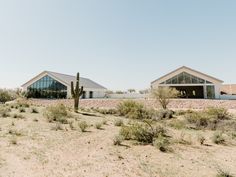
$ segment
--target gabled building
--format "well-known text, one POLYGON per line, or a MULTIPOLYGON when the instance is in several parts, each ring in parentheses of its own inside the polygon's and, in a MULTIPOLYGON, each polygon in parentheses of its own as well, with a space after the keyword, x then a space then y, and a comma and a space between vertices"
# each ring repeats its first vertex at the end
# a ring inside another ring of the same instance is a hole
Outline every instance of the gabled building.
POLYGON ((165 87, 169 87, 176 88, 180 93, 180 97, 183 98, 195 98, 216 99, 220 99, 220 94, 223 81, 214 77, 208 75, 190 68, 185 66, 183 66, 163 76, 156 80, 151 83, 151 88, 165 87))
MULTIPOLYGON (((52 99, 61 98, 71 98, 71 81, 76 82, 76 77, 74 76, 59 73, 48 71, 44 71, 24 84, 22 86, 23 90, 28 92, 30 95, 30 97, 37 98, 48 98, 52 99)), ((80 86, 84 86, 84 91, 82 97, 83 98, 104 98, 106 93, 107 89, 101 85, 87 78, 80 77, 80 86)))

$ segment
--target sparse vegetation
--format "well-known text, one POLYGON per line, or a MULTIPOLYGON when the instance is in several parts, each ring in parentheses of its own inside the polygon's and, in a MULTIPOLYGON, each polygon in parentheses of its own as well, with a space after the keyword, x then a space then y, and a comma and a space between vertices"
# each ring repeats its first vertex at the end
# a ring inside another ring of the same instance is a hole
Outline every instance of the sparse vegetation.
POLYGON ((101 129, 102 127, 102 123, 98 122, 95 124, 95 128, 97 129, 101 129))
POLYGON ((18 143, 17 138, 18 137, 15 136, 11 137, 10 142, 12 145, 17 145, 18 143))
POLYGON ((213 143, 218 144, 225 144, 225 139, 222 132, 215 132, 212 138, 213 143))
POLYGON ((157 114, 157 118, 160 119, 169 119, 173 118, 174 112, 174 111, 167 109, 162 109, 158 110, 159 111, 155 114, 157 114))
POLYGON ((21 107, 19 110, 20 113, 25 113, 26 112, 25 108, 21 107))
POLYGON ((124 139, 123 136, 119 135, 116 135, 113 140, 113 144, 116 145, 120 146, 124 139))
POLYGON ((55 122, 53 121, 59 122, 64 124, 68 123, 67 117, 68 119, 69 114, 66 108, 63 104, 57 104, 59 105, 47 107, 44 113, 44 115, 48 120, 50 122, 55 122))
POLYGON ((204 144, 206 140, 206 138, 202 135, 198 135, 198 141, 201 145, 205 145, 204 144))
POLYGON ((179 93, 175 88, 164 87, 160 87, 157 89, 153 89, 152 92, 153 97, 159 102, 163 109, 167 109, 168 104, 170 103, 170 99, 172 98, 176 98, 177 97, 179 93))
POLYGON ((86 130, 88 127, 88 125, 86 121, 82 121, 78 123, 79 129, 80 127, 81 132, 86 132, 86 130))
POLYGON ((218 169, 218 173, 216 177, 235 177, 227 171, 226 171, 222 169, 218 169))
POLYGON ((40 112, 36 109, 38 108, 31 108, 31 113, 35 113, 36 114, 40 112))
POLYGON ((115 126, 122 126, 124 124, 122 119, 116 119, 114 123, 115 126))
POLYGON ((165 152, 170 151, 170 146, 169 148, 170 142, 167 137, 165 137, 161 134, 159 135, 158 136, 158 137, 154 139, 153 144, 153 146, 159 149, 160 151, 165 152))
POLYGON ((57 122, 56 123, 56 124, 52 126, 51 130, 57 131, 60 130, 64 130, 64 129, 61 123, 57 122))
POLYGON ((15 118, 24 119, 24 116, 20 114, 13 114, 13 116, 11 117, 15 118))
POLYGON ((10 101, 11 101, 17 98, 17 96, 15 92, 11 90, 5 90, 7 89, 3 90, 5 89, 0 89, 0 103, 4 103, 10 101))
POLYGON ((153 115, 153 113, 145 107, 144 106, 144 105, 135 101, 129 100, 127 101, 125 101, 119 104, 117 108, 118 112, 118 113, 120 116, 124 116, 131 119, 151 119, 153 115))

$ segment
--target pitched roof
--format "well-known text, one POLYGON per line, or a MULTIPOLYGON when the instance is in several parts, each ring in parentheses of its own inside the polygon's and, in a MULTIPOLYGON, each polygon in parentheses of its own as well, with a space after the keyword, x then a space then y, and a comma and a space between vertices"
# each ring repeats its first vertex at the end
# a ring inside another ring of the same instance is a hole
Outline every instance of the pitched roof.
MULTIPOLYGON (((37 76, 34 78, 36 78, 41 75, 41 74, 46 73, 50 76, 50 75, 52 76, 59 81, 60 81, 65 84, 69 86, 71 85, 71 81, 76 82, 76 76, 68 75, 60 73, 49 71, 45 71, 43 72, 37 76)), ((85 88, 102 89, 106 89, 105 87, 87 78, 80 77, 80 85, 84 87, 85 88)), ((31 80, 29 81, 23 85, 23 86, 27 84, 33 80, 31 80)))
POLYGON ((222 83, 225 82, 221 80, 206 74, 193 69, 185 66, 183 66, 179 68, 161 77, 157 79, 150 83, 153 84, 155 82, 160 80, 178 71, 183 69, 186 70, 190 70, 191 71, 199 74, 212 79, 222 83))

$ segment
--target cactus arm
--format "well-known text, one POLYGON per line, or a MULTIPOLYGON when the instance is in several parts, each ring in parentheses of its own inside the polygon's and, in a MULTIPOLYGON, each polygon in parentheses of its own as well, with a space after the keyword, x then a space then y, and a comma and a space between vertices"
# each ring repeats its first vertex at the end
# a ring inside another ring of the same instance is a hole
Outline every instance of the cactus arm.
POLYGON ((75 98, 74 85, 73 80, 71 83, 71 94, 73 98, 75 98))

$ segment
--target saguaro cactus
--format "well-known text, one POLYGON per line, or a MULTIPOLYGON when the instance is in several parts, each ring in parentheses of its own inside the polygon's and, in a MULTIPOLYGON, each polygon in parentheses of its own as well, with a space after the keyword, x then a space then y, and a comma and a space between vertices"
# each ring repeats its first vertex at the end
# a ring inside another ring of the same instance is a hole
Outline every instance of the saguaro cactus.
POLYGON ((71 94, 74 100, 74 108, 75 112, 77 112, 79 107, 79 101, 80 97, 83 93, 83 85, 80 89, 79 83, 80 79, 80 75, 81 74, 77 73, 76 86, 74 89, 74 83, 75 82, 71 81, 71 94))

